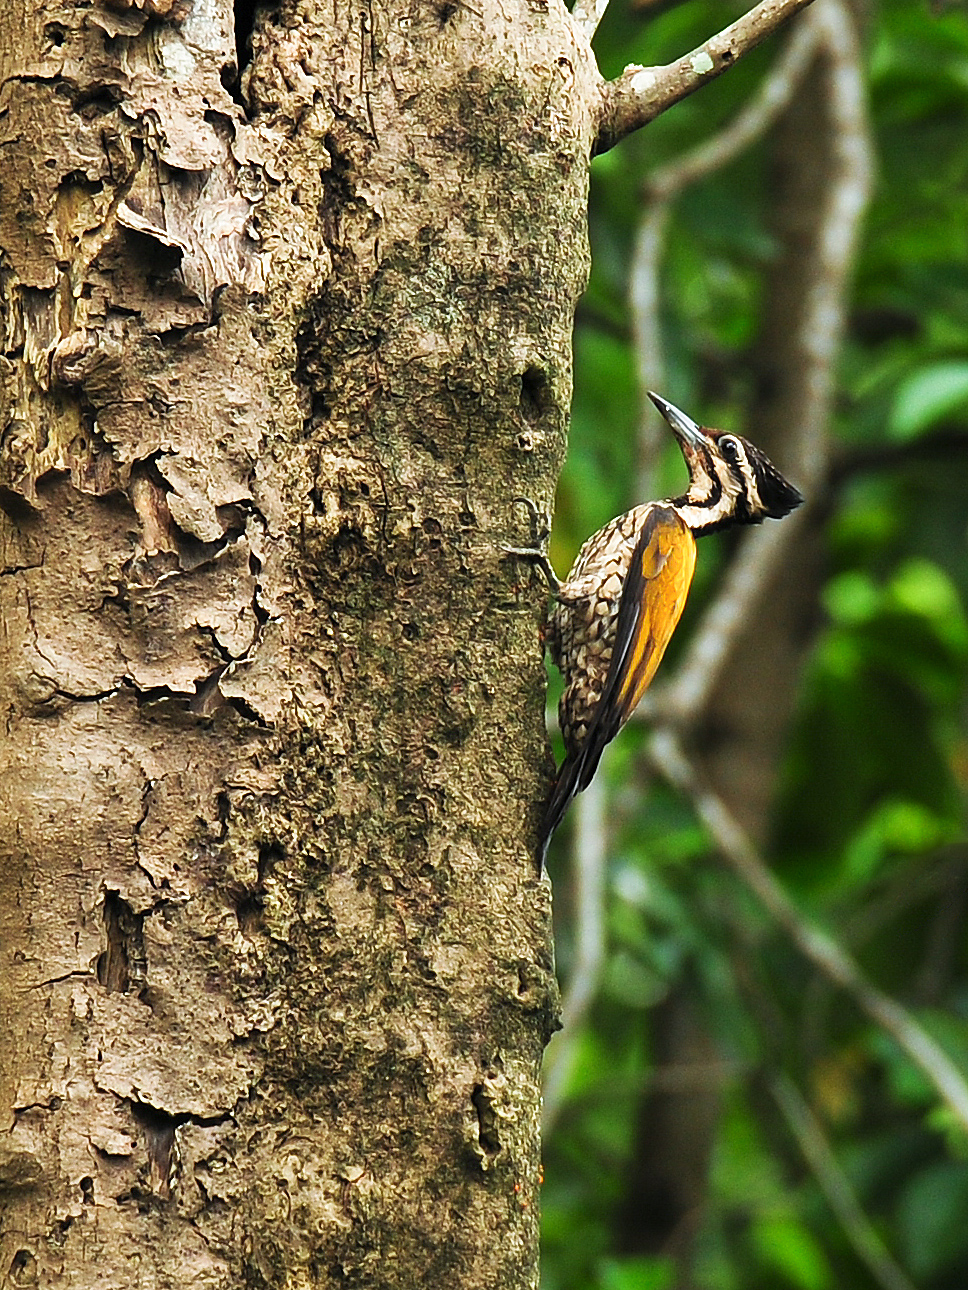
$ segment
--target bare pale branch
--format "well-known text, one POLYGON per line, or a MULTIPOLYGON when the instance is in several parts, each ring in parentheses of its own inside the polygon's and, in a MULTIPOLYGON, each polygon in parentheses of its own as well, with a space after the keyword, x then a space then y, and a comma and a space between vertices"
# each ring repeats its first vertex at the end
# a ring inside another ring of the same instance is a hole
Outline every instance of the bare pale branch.
POLYGON ((834 938, 810 920, 791 901, 722 799, 704 784, 684 752, 678 736, 667 730, 655 734, 650 745, 650 756, 655 768, 689 799, 723 857, 806 958, 849 995, 859 1009, 891 1037, 921 1071, 963 1129, 968 1132, 968 1083, 952 1060, 905 1007, 872 984, 834 938))
POLYGON ((604 86, 601 116, 595 152, 604 152, 627 135, 648 123, 668 108, 726 70, 812 0, 762 0, 757 5, 731 25, 673 63, 651 67, 631 65, 617 78, 604 86))
POLYGON ((736 117, 708 140, 650 173, 643 186, 644 206, 635 241, 629 295, 642 411, 637 439, 636 497, 651 496, 654 482, 654 463, 664 431, 661 417, 644 391, 666 389, 661 329, 659 324, 660 272, 672 202, 682 190, 724 165, 766 133, 789 103, 808 68, 819 41, 818 24, 812 21, 812 11, 798 24, 776 62, 736 117))
POLYGON ((673 206, 672 197, 658 196, 647 201, 636 231, 629 283, 629 302, 639 395, 639 418, 636 438, 635 499, 654 496, 659 456, 668 431, 666 424, 646 394, 648 390, 667 391, 665 350, 661 319, 661 272, 668 228, 673 206))
POLYGON ((606 828, 602 779, 595 778, 578 800, 574 852, 576 898, 575 923, 576 933, 576 954, 574 967, 561 1008, 562 1030, 552 1040, 547 1052, 544 1068, 542 1125, 545 1133, 549 1131, 560 1111, 574 1056, 579 1028, 595 996, 605 949, 604 908, 605 890, 606 828))
POLYGON ((915 1290, 914 1283, 898 1265, 867 1217, 852 1185, 839 1163, 818 1119, 793 1081, 784 1073, 769 1081, 770 1090, 787 1124, 848 1240, 883 1290, 915 1290))
MULTIPOLYGON (((816 269, 799 327, 798 346, 803 358, 803 398, 798 421, 799 460, 793 463, 793 476, 809 500, 816 494, 828 469, 827 428, 834 388, 834 368, 843 332, 848 284, 854 261, 854 250, 870 192, 873 172, 872 147, 863 91, 861 56, 852 15, 843 0, 818 0, 800 30, 809 30, 831 68, 829 110, 836 151, 815 252, 816 269)), ((720 593, 708 609, 684 661, 670 685, 647 696, 640 710, 643 719, 668 719, 681 724, 699 719, 754 608, 810 516, 806 509, 778 524, 746 535, 720 593)), ((691 176, 723 150, 714 140, 684 157, 677 174, 691 176)), ((672 163, 657 175, 659 193, 675 191, 678 163, 672 163)), ((798 48, 787 69, 795 71, 799 60, 807 55, 807 36, 798 48)))

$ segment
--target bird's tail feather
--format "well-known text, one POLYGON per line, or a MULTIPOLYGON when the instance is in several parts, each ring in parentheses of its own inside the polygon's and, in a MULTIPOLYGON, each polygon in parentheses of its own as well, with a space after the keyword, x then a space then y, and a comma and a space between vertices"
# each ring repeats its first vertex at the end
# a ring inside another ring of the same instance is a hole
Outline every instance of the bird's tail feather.
POLYGON ((568 753, 560 768, 543 817, 538 850, 538 869, 540 874, 543 870, 550 841, 574 797, 587 787, 594 775, 601 757, 602 747, 595 750, 592 756, 590 746, 586 744, 576 751, 568 753))

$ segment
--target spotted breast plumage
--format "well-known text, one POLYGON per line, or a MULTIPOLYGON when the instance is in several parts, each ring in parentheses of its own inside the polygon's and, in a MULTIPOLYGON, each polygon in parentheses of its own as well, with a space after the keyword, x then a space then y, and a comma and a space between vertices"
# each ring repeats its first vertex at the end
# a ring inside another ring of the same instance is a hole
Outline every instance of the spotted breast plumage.
POLYGON ((697 537, 731 525, 760 523, 765 518, 781 518, 804 500, 758 448, 740 436, 700 426, 666 400, 650 394, 679 442, 690 476, 687 492, 678 498, 636 506, 587 539, 565 581, 559 584, 542 552, 509 547, 515 554, 539 558, 556 595, 548 624, 547 645, 566 683, 558 709, 566 753, 544 815, 539 846, 539 868, 552 836, 573 797, 590 783, 605 747, 628 720, 651 681, 683 611, 695 567, 697 537))

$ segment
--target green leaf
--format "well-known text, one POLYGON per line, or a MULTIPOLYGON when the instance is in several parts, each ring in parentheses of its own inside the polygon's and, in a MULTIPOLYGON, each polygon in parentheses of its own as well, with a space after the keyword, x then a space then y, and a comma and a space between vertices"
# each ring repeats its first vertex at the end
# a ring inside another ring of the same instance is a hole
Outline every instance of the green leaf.
POLYGON ((833 1284, 831 1269, 823 1252, 808 1229, 791 1217, 771 1216, 758 1219, 752 1227, 752 1239, 761 1259, 781 1274, 788 1282, 802 1290, 825 1290, 833 1284))
POLYGON ((867 882, 877 872, 886 856, 892 853, 916 853, 928 850, 954 838, 957 834, 950 824, 922 804, 911 800, 888 799, 877 806, 869 815, 861 828, 848 844, 845 853, 847 878, 853 883, 867 882))
POLYGON ((968 1253, 968 1223, 964 1220, 968 1209, 968 1166, 955 1162, 942 1162, 921 1171, 901 1195, 898 1212, 898 1229, 905 1248, 905 1260, 916 1277, 930 1276, 957 1259, 963 1259, 968 1253))
POLYGON ((824 606, 834 621, 848 625, 853 625, 869 621, 875 616, 881 605, 882 595, 870 575, 859 570, 851 570, 831 579, 822 593, 824 606))
POLYGON ((964 610, 957 590, 949 575, 932 562, 921 559, 909 559, 900 567, 891 584, 890 591, 893 599, 899 608, 919 616, 941 622, 947 621, 960 624, 959 636, 968 636, 964 610))
POLYGON ((894 439, 904 441, 916 438, 938 422, 957 412, 963 411, 968 415, 968 361, 952 361, 933 363, 920 369, 903 381, 896 392, 888 423, 889 433, 894 439))
POLYGON ((675 1282, 675 1265, 671 1259, 652 1257, 637 1257, 622 1259, 603 1259, 599 1265, 599 1290, 671 1290, 675 1282))

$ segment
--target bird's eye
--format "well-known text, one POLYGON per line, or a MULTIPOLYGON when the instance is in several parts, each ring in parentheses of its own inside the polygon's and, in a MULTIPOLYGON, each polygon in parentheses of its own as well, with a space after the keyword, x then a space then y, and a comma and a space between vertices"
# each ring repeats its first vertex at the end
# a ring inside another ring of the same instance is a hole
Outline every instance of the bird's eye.
POLYGON ((720 451, 727 461, 734 465, 738 463, 739 459, 739 445, 737 441, 733 436, 725 435, 720 438, 719 443, 720 451))

